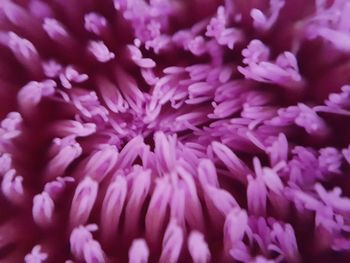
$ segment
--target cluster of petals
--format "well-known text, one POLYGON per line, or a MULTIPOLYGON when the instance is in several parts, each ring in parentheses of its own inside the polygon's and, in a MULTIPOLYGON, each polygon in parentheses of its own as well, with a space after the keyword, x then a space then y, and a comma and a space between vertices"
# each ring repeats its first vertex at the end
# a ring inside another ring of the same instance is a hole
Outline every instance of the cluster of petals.
POLYGON ((141 263, 214 263, 239 262, 254 263, 350 262, 350 79, 347 73, 350 69, 350 2, 346 0, 92 0, 0 0, 0 262, 50 263, 109 263, 118 262, 141 263))

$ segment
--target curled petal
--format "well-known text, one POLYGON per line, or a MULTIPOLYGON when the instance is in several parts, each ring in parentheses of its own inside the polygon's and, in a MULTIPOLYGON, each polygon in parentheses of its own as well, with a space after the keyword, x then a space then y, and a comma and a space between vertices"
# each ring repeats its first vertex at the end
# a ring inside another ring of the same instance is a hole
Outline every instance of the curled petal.
POLYGON ((82 154, 82 149, 79 143, 77 143, 72 137, 67 137, 63 139, 54 139, 54 144, 52 147, 53 157, 48 163, 46 169, 46 179, 53 179, 59 176, 63 176, 65 171, 72 162, 82 154))
POLYGON ((108 187, 105 196, 103 200, 101 214, 101 234, 105 239, 109 239, 114 236, 117 230, 120 219, 121 214, 125 203, 127 192, 127 183, 124 177, 118 176, 108 187))
POLYGON ((234 208, 227 216, 225 221, 224 228, 224 244, 226 248, 227 252, 228 251, 238 243, 241 242, 246 231, 248 231, 248 216, 245 210, 241 210, 240 208, 234 208))
POLYGON ((33 44, 28 40, 24 38, 22 38, 13 32, 9 32, 8 35, 8 45, 11 50, 14 54, 19 62, 25 66, 29 71, 35 74, 39 74, 42 70, 41 63, 41 59, 37 50, 33 44))
POLYGON ((98 87, 100 90, 100 92, 105 103, 108 108, 115 113, 124 112, 128 109, 128 105, 117 86, 108 80, 103 78, 101 78, 97 80, 98 87))
POLYGON ((178 262, 182 248, 183 242, 183 238, 184 240, 182 229, 177 225, 175 221, 171 221, 168 226, 165 233, 162 245, 162 250, 161 255, 159 261, 161 263, 174 263, 178 262))
POLYGON ((32 213, 34 221, 40 226, 46 226, 52 222, 53 213, 55 205, 48 193, 44 192, 33 197, 33 204, 32 213))
POLYGON ((265 215, 266 212, 267 192, 266 188, 264 183, 260 177, 253 179, 250 175, 248 178, 247 196, 248 204, 249 213, 250 212, 256 215, 265 215))
POLYGON ((146 235, 150 242, 154 243, 158 241, 159 235, 165 222, 167 208, 169 204, 171 193, 171 188, 167 178, 162 179, 158 179, 154 190, 151 199, 146 215, 145 221, 146 227, 146 235))
POLYGON ((184 226, 185 212, 185 188, 183 184, 179 183, 173 187, 172 192, 170 204, 170 217, 174 219, 176 219, 177 224, 180 226, 184 226))
POLYGON ((99 243, 100 242, 98 242, 94 240, 88 240, 84 245, 83 249, 83 253, 84 259, 86 263, 93 263, 97 262, 100 263, 104 263, 106 262, 105 257, 106 257, 99 243))
POLYGON ((228 215, 230 211, 234 208, 239 206, 237 202, 233 196, 228 192, 222 189, 215 188, 211 186, 208 186, 205 188, 206 196, 212 203, 217 210, 224 216, 228 215))
POLYGON ((98 189, 98 183, 89 177, 87 177, 82 181, 80 182, 76 189, 72 202, 70 213, 70 225, 74 227, 75 226, 86 223, 89 217, 97 197, 98 189))
POLYGON ((55 19, 46 17, 43 21, 42 27, 50 38, 57 43, 63 47, 69 49, 67 50, 72 50, 73 45, 74 46, 75 42, 74 40, 62 23, 55 19))
POLYGON ((131 189, 130 189, 127 203, 125 213, 125 217, 128 223, 125 229, 126 233, 130 235, 134 234, 138 229, 138 222, 140 215, 141 210, 144 202, 149 193, 151 181, 151 174, 149 170, 144 171, 140 171, 133 180, 131 189))
POLYGON ((0 145, 2 144, 6 145, 6 143, 5 142, 10 140, 20 135, 21 133, 21 127, 23 119, 22 118, 21 114, 17 112, 11 112, 6 115, 8 116, 1 121, 0 128, 0 136, 1 140, 0 145))
POLYGON ((278 194, 281 194, 284 188, 284 186, 278 174, 272 169, 266 167, 264 168, 263 169, 263 177, 262 177, 265 184, 270 190, 278 194))
POLYGON ((232 152, 230 148, 229 148, 223 144, 218 142, 213 142, 212 144, 213 150, 214 152, 217 156, 227 167, 233 174, 234 177, 243 181, 247 180, 244 178, 249 171, 248 167, 232 152))
POLYGON ((116 164, 118 159, 118 151, 116 147, 112 145, 106 145, 100 150, 90 155, 88 159, 84 168, 84 173, 83 171, 84 176, 88 176, 95 180, 99 182, 103 180, 103 179, 113 168, 116 164))
POLYGON ((27 263, 41 263, 45 262, 48 257, 48 254, 44 252, 41 251, 41 246, 39 245, 35 245, 37 246, 34 246, 31 252, 24 257, 24 262, 27 263))
POLYGON ((197 231, 192 231, 189 236, 188 241, 188 249, 194 263, 205 263, 210 262, 211 257, 208 245, 205 240, 203 234, 197 231))
POLYGON ((56 134, 60 136, 65 136, 74 135, 79 137, 83 137, 88 136, 96 132, 97 127, 96 124, 92 123, 83 123, 79 121, 73 120, 64 120, 62 121, 58 121, 54 123, 52 127, 52 131, 56 134))
POLYGON ((205 159, 201 160, 198 166, 198 176, 201 183, 204 186, 208 184, 209 184, 215 187, 219 187, 219 184, 215 167, 213 163, 210 159, 205 159))
POLYGON ((182 187, 185 193, 185 207, 186 211, 184 215, 187 222, 190 226, 197 229, 202 230, 204 229, 204 217, 202 209, 202 205, 200 201, 197 188, 194 180, 192 175, 180 166, 176 168, 180 177, 184 183, 182 187))
POLYGON ((163 133, 161 132, 157 132, 154 137, 155 145, 155 153, 159 163, 161 172, 162 171, 169 171, 174 167, 176 156, 175 145, 176 147, 176 137, 167 136, 163 133))
POLYGON ((84 17, 84 26, 86 30, 100 36, 101 35, 103 34, 106 29, 108 25, 106 18, 96 13, 92 12, 87 14, 84 17))
POLYGON ((129 254, 128 252, 129 258, 129 263, 146 263, 148 262, 149 254, 149 249, 145 240, 143 239, 135 239, 132 243, 131 247, 129 249, 129 254))
POLYGON ((4 196, 10 201, 16 204, 20 204, 24 202, 25 200, 25 194, 23 186, 23 177, 21 176, 16 176, 16 172, 14 169, 10 169, 4 176, 1 185, 1 189, 4 196))
POLYGON ((96 59, 96 60, 100 62, 105 63, 115 58, 115 54, 109 51, 108 47, 102 42, 104 41, 90 41, 88 45, 88 50, 96 59))
POLYGON ((22 88, 17 95, 18 101, 24 112, 32 110, 33 108, 39 104, 43 96, 49 96, 53 94, 54 94, 56 85, 57 85, 55 81, 51 80, 47 80, 40 82, 32 81, 27 84, 24 86, 22 88))
POLYGON ((44 188, 44 192, 48 193, 49 195, 52 199, 56 199, 60 197, 65 189, 68 183, 71 183, 75 181, 75 179, 71 177, 58 177, 53 181, 51 181, 45 184, 44 188))
POLYGON ((91 224, 93 225, 81 226, 74 228, 70 235, 70 248, 71 252, 78 260, 82 260, 84 255, 84 245, 89 241, 93 240, 92 232, 96 231, 98 229, 97 225, 91 224))
POLYGON ((140 136, 136 136, 127 143, 123 148, 119 155, 117 166, 120 168, 124 168, 129 166, 135 161, 136 157, 140 154, 143 147, 143 138, 140 136))
POLYGON ((11 155, 6 153, 2 153, 0 156, 0 177, 2 177, 4 175, 11 169, 12 165, 12 160, 11 155))

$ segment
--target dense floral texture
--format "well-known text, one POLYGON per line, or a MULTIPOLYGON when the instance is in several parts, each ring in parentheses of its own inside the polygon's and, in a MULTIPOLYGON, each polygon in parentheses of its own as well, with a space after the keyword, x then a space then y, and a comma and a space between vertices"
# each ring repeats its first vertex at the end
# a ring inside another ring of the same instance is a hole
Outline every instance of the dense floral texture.
POLYGON ((284 262, 350 262, 350 122, 350 2, 346 0, 25 0, 0 0, 0 210, 0 262, 12 263, 71 262, 101 263, 108 262, 153 263, 192 262, 196 263, 247 262, 251 263, 284 262))

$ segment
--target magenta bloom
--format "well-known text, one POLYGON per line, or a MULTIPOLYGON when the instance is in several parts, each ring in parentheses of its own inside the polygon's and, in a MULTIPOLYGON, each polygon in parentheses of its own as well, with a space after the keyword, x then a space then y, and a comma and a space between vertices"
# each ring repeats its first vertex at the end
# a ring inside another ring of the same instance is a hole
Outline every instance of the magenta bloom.
POLYGON ((0 0, 0 263, 219 263, 241 262, 248 263, 350 263, 350 0, 0 0))

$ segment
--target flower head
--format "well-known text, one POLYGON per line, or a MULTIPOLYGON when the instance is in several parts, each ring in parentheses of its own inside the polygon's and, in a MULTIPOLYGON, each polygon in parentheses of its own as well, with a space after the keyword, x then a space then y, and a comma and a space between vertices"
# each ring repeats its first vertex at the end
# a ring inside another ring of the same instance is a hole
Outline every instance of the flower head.
POLYGON ((350 188, 349 184, 350 158, 350 62, 350 2, 346 0, 200 0, 54 0, 0 0, 0 262, 23 262, 30 263, 63 262, 111 263, 116 262, 144 263, 151 262, 169 263, 184 262, 205 263, 245 262, 249 263, 350 262, 350 188))

